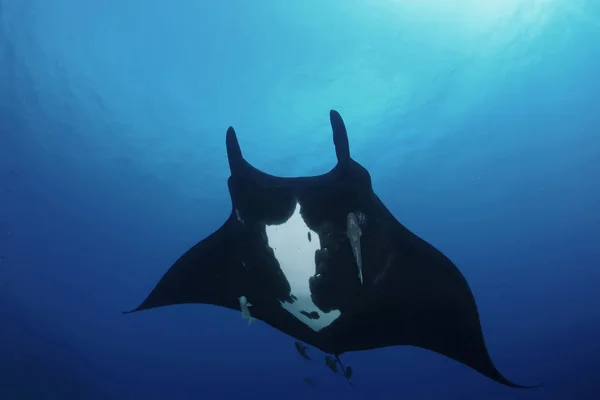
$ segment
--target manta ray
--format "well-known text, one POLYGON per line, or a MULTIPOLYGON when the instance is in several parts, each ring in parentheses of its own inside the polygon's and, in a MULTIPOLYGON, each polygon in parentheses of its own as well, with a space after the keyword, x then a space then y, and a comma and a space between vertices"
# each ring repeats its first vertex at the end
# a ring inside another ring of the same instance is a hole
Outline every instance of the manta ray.
POLYGON ((227 181, 232 206, 230 215, 221 227, 185 252, 168 270, 141 304, 127 313, 173 305, 194 303, 215 305, 241 311, 299 340, 337 357, 343 353, 399 345, 409 345, 433 351, 466 365, 498 383, 517 388, 535 387, 518 385, 505 378, 493 364, 484 341, 477 305, 466 279, 452 261, 432 245, 410 231, 397 220, 374 192, 369 172, 351 157, 347 130, 339 113, 331 109, 330 118, 337 163, 329 172, 318 176, 302 177, 279 177, 260 171, 245 160, 233 127, 229 127, 226 134, 226 148, 231 175, 227 181))

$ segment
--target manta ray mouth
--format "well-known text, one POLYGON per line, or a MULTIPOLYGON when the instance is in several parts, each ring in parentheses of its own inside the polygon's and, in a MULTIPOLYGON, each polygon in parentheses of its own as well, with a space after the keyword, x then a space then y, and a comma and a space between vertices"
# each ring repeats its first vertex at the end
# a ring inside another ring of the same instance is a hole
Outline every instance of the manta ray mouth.
POLYGON ((274 225, 266 225, 267 240, 291 288, 290 301, 281 301, 281 306, 296 318, 315 331, 319 331, 333 323, 341 314, 339 309, 322 310, 313 300, 312 286, 319 283, 323 276, 322 271, 318 271, 316 260, 319 253, 327 249, 321 249, 321 240, 319 234, 308 227, 302 216, 300 203, 296 201, 295 209, 292 215, 282 224, 274 225))

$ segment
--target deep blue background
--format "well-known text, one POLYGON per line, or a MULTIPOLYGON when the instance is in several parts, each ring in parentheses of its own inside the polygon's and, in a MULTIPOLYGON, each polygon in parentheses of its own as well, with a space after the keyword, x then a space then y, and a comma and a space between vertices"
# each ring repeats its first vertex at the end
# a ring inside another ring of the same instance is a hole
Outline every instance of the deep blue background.
POLYGON ((324 1, 0 0, 0 399, 219 399, 223 398, 330 399, 593 399, 600 388, 600 127, 600 3, 596 0, 352 0, 324 1), (477 300, 489 349, 500 370, 510 379, 523 384, 545 383, 545 387, 531 391, 510 390, 447 358, 419 349, 404 346, 342 356, 355 369, 355 390, 319 362, 307 363, 298 356, 289 337, 259 322, 248 328, 237 312, 210 306, 175 306, 127 316, 119 312, 137 306, 180 253, 222 224, 230 212, 224 139, 227 126, 235 126, 246 158, 258 168, 279 176, 322 174, 336 163, 328 119, 329 108, 338 109, 347 123, 353 157, 371 171, 376 192, 400 221, 450 256, 468 279, 477 300), (311 388, 300 377, 313 375, 321 387, 311 388))

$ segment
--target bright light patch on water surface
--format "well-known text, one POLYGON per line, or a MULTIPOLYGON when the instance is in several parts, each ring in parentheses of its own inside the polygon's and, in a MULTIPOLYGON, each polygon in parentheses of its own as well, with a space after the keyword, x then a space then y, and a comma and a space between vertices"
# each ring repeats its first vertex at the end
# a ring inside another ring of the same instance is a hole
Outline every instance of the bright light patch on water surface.
POLYGON ((534 23, 550 9, 562 0, 437 0, 386 0, 391 12, 394 7, 401 11, 411 10, 427 20, 440 20, 441 24, 439 28, 444 30, 444 25, 453 25, 459 22, 460 26, 455 26, 462 30, 474 33, 482 33, 503 23, 508 22, 519 13, 524 13, 526 17, 517 19, 513 22, 520 24, 534 23))

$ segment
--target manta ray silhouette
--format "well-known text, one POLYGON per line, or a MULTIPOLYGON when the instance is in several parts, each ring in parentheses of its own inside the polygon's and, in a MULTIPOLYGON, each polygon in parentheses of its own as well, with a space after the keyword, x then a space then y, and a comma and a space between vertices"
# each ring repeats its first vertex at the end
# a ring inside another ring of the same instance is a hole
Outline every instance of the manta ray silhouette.
POLYGON ((310 177, 283 178, 267 174, 253 167, 243 157, 234 129, 227 129, 226 144, 231 175, 227 181, 233 208, 228 219, 219 229, 184 253, 170 268, 143 302, 131 312, 184 303, 210 304, 240 310, 239 298, 244 295, 250 304, 252 316, 295 338, 336 356, 345 352, 372 349, 395 345, 411 345, 439 353, 466 365, 499 383, 512 387, 527 388, 509 381, 495 367, 485 345, 476 303, 466 280, 450 259, 399 223, 373 191, 369 172, 351 158, 346 128, 340 115, 332 109, 330 117, 338 164, 326 174, 310 177))

